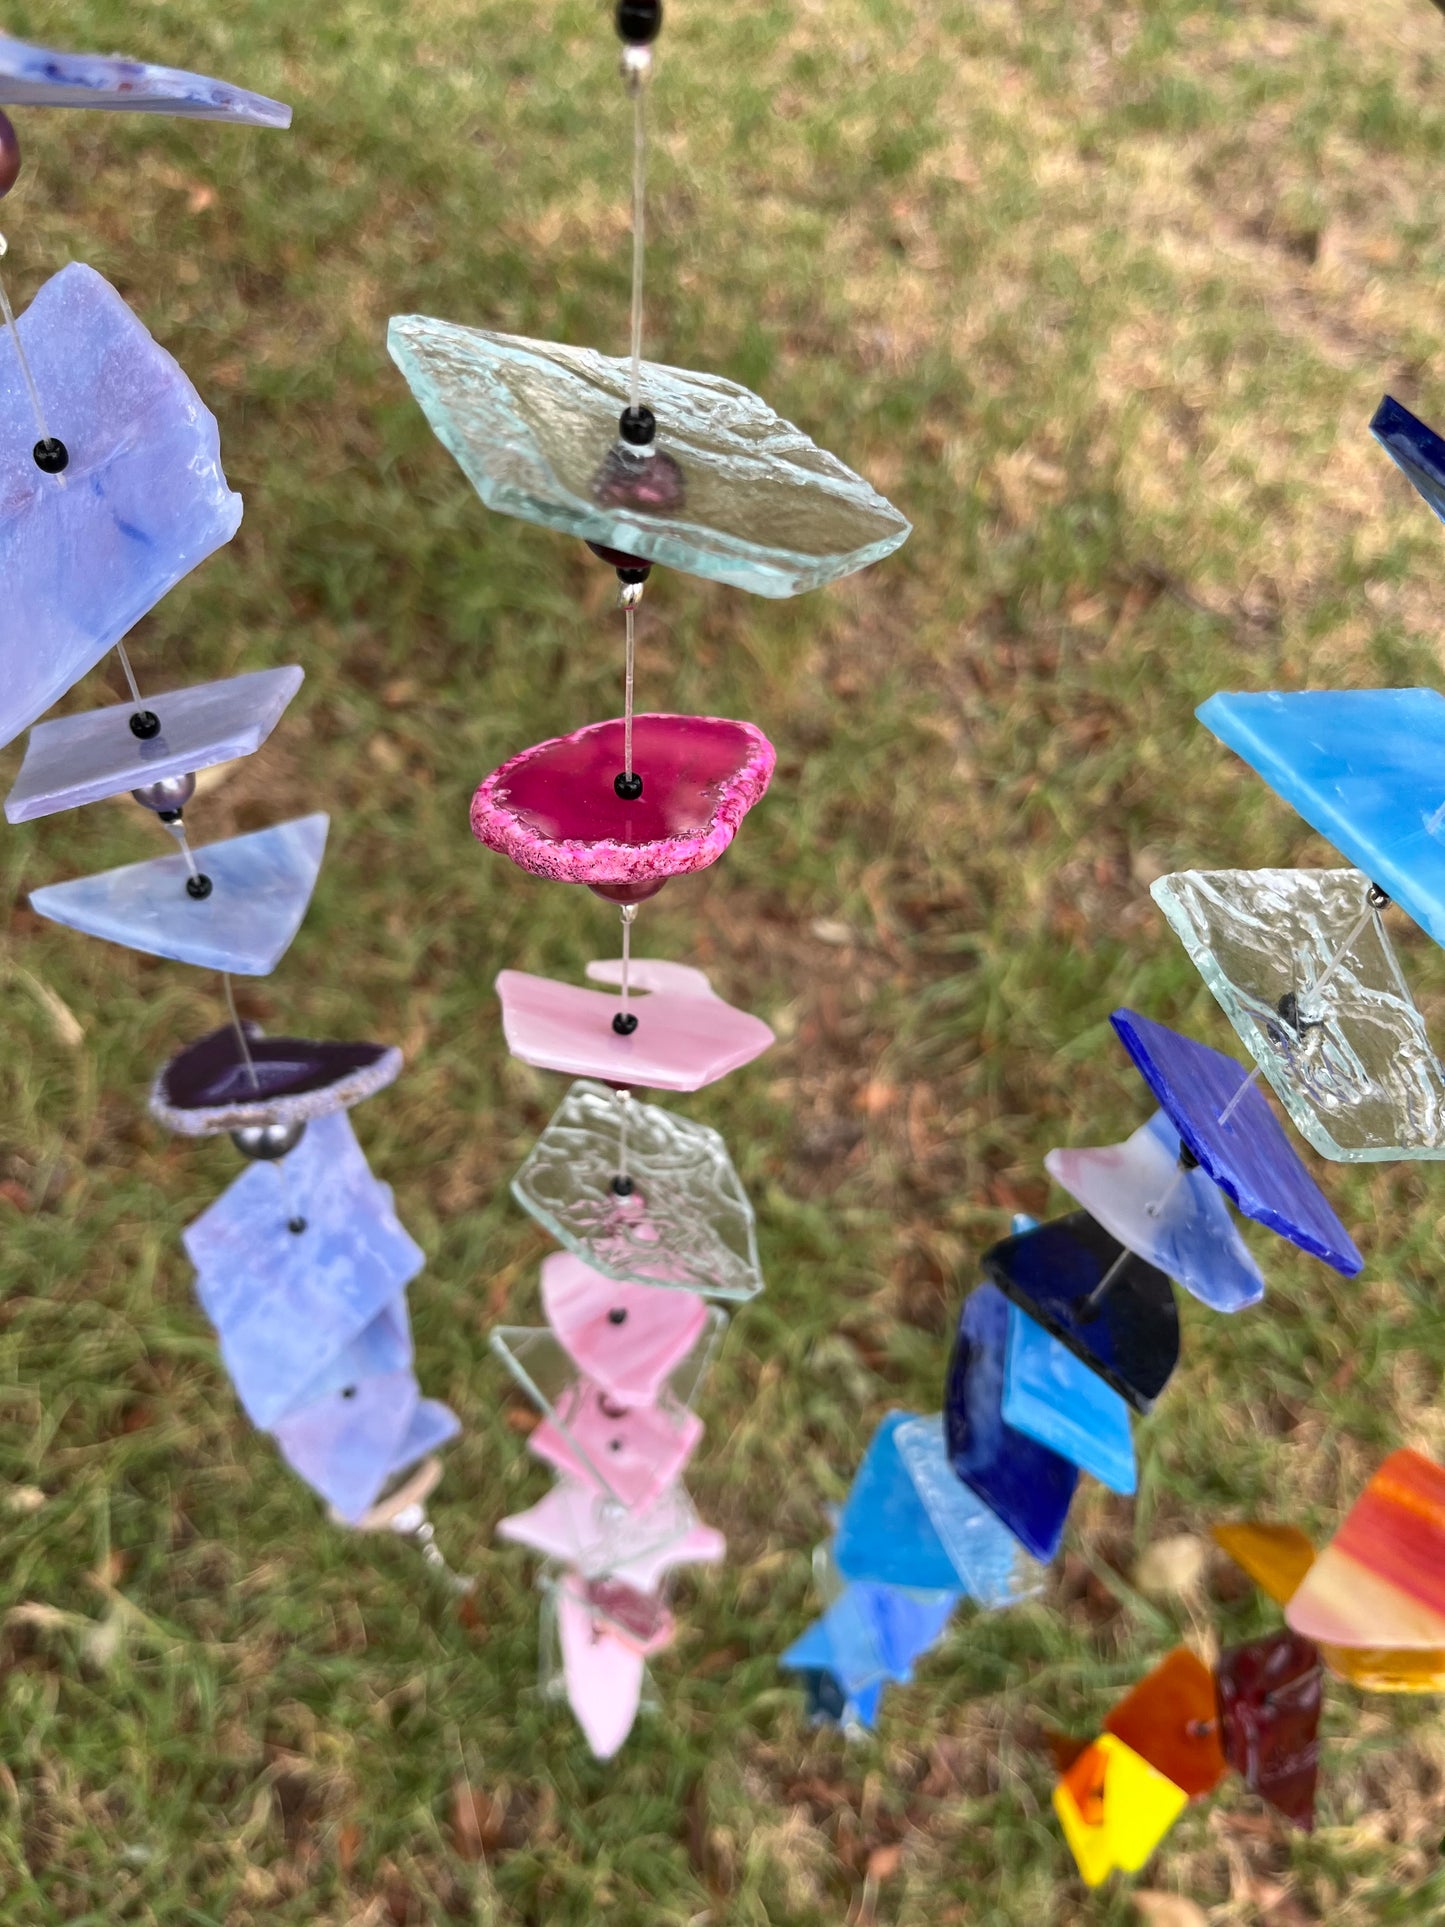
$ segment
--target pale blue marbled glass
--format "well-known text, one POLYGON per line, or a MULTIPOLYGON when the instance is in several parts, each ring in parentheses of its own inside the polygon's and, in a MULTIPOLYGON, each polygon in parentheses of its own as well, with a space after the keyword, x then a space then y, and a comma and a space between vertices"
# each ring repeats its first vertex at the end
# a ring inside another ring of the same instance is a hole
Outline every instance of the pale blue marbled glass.
POLYGON ((0 331, 0 683, 0 747, 9 742, 73 685, 185 575, 235 534, 243 508, 221 470, 217 424, 178 364, 151 336, 113 288, 92 269, 74 262, 44 284, 17 323, 52 435, 66 444, 70 465, 60 474, 43 473, 32 458, 38 430, 9 329, 0 331))
POLYGON ((1047 1580, 1047 1568, 1036 1560, 988 1507, 954 1472, 947 1453, 942 1414, 908 1420, 896 1432, 897 1449, 967 1592, 981 1606, 997 1610, 1038 1594, 1047 1580))
MULTIPOLYGON (((296 1411, 367 1379, 406 1371, 412 1366, 413 1354, 406 1294, 400 1293, 353 1340, 330 1357, 323 1370, 296 1395, 296 1411)), ((261 1396, 269 1377, 269 1364, 264 1356, 247 1355, 248 1369, 261 1376, 261 1396)), ((390 1209, 389 1187, 378 1185, 390 1209)), ((330 1335, 323 1335, 322 1350, 330 1335)), ((247 1385, 246 1391, 257 1389, 254 1385, 247 1385)), ((238 1382, 238 1394, 244 1395, 238 1382)))
POLYGON ((1007 1305, 1007 1331, 1002 1415, 1004 1423, 1072 1462, 1118 1493, 1129 1495, 1137 1490, 1137 1470, 1129 1413, 1126 1402, 1076 1356, 1015 1305, 1007 1305))
POLYGON ((348 1522, 353 1522, 372 1505, 389 1476, 409 1432, 419 1400, 418 1384, 409 1370, 372 1378, 336 1392, 275 1422, 270 1429, 288 1465, 348 1522))
POLYGON ((291 124, 291 109, 281 103, 199 74, 110 55, 61 52, 0 35, 0 105, 97 108, 115 111, 146 112, 283 129, 291 124))
POLYGON ((36 913, 87 934, 143 952, 235 974, 265 975, 274 969, 300 927, 319 872, 330 819, 323 813, 198 848, 194 853, 198 868, 212 883, 210 894, 198 900, 187 893, 188 867, 177 853, 35 890, 28 899, 36 913))
POLYGON ((877 1582, 926 1590, 955 1588, 960 1578, 897 1447, 897 1432, 916 1415, 890 1411, 878 1427, 860 1465, 840 1515, 833 1550, 835 1565, 845 1579, 877 1582))
POLYGON ((409 1429, 389 1469, 388 1477, 395 1477, 408 1469, 419 1460, 461 1434, 461 1424, 455 1413, 441 1401, 421 1398, 416 1406, 409 1429))
POLYGON ((721 377, 643 363, 641 397, 658 419, 654 455, 618 457, 618 417, 629 401, 630 361, 589 350, 520 338, 411 315, 391 320, 387 346, 434 429, 490 508, 634 555, 770 597, 787 597, 848 574, 895 551, 910 533, 910 524, 872 487, 747 390, 721 377), (649 464, 674 464, 681 485, 669 493, 641 480, 624 505, 600 479, 616 461, 645 479, 649 464), (661 493, 669 495, 666 507, 637 505, 661 493))

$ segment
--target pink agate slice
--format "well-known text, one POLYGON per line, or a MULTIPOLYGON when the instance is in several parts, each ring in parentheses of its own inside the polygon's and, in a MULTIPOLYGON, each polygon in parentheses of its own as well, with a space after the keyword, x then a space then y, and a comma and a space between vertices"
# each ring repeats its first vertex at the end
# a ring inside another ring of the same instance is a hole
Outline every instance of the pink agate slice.
POLYGON ((645 1665, 643 1654, 621 1637, 591 1607, 579 1582, 568 1578, 557 1592, 557 1622, 568 1701, 593 1754, 600 1760, 610 1759, 624 1743, 634 1724, 640 1701, 645 1665))
POLYGON ((555 1419, 547 1418, 529 1435, 528 1449, 560 1473, 566 1474, 599 1492, 611 1493, 628 1510, 650 1505, 676 1480, 703 1435, 704 1425, 692 1412, 651 1406, 630 1408, 619 1407, 600 1387, 581 1380, 557 1403, 555 1419))
POLYGON ((634 902, 656 893, 667 879, 709 866, 727 849, 745 812, 766 792, 776 755, 768 739, 751 723, 708 717, 649 714, 634 717, 632 765, 645 787, 636 801, 619 799, 613 783, 624 770, 624 725, 621 719, 596 724, 521 752, 484 779, 473 797, 470 826, 478 839, 533 874, 558 881, 582 883, 617 902, 634 902))
POLYGON ((703 1298, 664 1287, 620 1282, 598 1272, 569 1251, 552 1253, 541 1265, 541 1293, 546 1322, 581 1372, 614 1400, 624 1405, 653 1405, 670 1375, 695 1348, 709 1317, 703 1298))
MULTIPOLYGON (((511 970, 500 972, 495 986, 502 1004, 504 1032, 510 1054, 533 1066, 627 1087, 693 1092, 751 1061, 774 1042, 773 1033, 762 1020, 732 1007, 714 993, 704 973, 685 966, 649 961, 632 963, 629 978, 629 1011, 638 1021, 631 1035, 618 1035, 611 1021, 621 1007, 617 996, 511 970)), ((591 964, 587 973, 599 981, 621 983, 621 963, 591 964)))

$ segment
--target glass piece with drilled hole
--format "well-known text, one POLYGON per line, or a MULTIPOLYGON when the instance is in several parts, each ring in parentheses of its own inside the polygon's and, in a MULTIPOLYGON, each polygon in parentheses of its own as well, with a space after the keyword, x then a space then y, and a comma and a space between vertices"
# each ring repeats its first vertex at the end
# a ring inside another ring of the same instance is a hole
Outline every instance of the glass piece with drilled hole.
POLYGON ((627 1509, 595 1487, 564 1475, 542 1500, 526 1510, 502 1519, 497 1536, 571 1567, 587 1577, 615 1577, 643 1592, 655 1592, 675 1567, 690 1564, 716 1564, 725 1554, 723 1535, 701 1523, 692 1503, 679 1485, 668 1487, 651 1506, 627 1509))
POLYGON ((698 1344, 710 1322, 706 1302, 692 1294, 615 1280, 595 1270, 569 1251, 550 1253, 541 1266, 541 1297, 547 1323, 579 1372, 616 1400, 626 1404, 652 1404, 698 1344))
POLYGON ((1312 1642, 1288 1630, 1222 1652, 1215 1671, 1219 1725, 1226 1762, 1241 1774, 1248 1786, 1304 1831, 1313 1830, 1318 1764, 1323 1675, 1319 1651, 1312 1642))
POLYGON ((1105 1730, 1118 1738, 1193 1799, 1212 1791, 1226 1772, 1226 1763, 1219 1737, 1214 1678, 1209 1668, 1187 1646, 1175 1648, 1114 1706, 1105 1721, 1105 1730))
POLYGON ((1111 1871, 1139 1872, 1187 1805, 1187 1795, 1113 1734, 1106 1732, 1080 1754, 1054 1788, 1053 1803, 1067 1842, 1087 1886, 1099 1886, 1111 1871))
POLYGON ((887 1680, 906 1682, 912 1678, 916 1660, 936 1644, 960 1597, 957 1590, 926 1593, 864 1582, 847 1584, 825 1610, 783 1654, 780 1663, 785 1669, 804 1672, 819 1670, 830 1672, 850 1701, 871 1684, 887 1680))

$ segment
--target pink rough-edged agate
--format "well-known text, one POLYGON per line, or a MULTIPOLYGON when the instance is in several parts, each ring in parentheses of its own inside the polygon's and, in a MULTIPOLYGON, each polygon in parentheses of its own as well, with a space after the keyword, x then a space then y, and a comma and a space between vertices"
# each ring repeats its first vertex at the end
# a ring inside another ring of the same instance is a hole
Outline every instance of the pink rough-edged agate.
POLYGON ((726 1542, 720 1531, 702 1524, 681 1486, 668 1488, 652 1506, 619 1515, 616 1503, 575 1479, 563 1475, 539 1503, 499 1521, 497 1536, 596 1577, 615 1578, 643 1593, 654 1593, 674 1566, 717 1563, 725 1556, 726 1542))
POLYGON ((482 781, 472 800, 470 826, 478 839, 533 874, 558 881, 582 883, 615 902, 637 902, 656 893, 669 878, 708 867, 727 849, 745 812, 765 793, 776 761, 772 743, 751 723, 711 717, 647 714, 634 717, 632 765, 643 781, 642 797, 628 802, 616 795, 615 778, 624 771, 624 724, 621 719, 595 724, 520 752, 482 781))
POLYGON ((600 1387, 581 1379, 557 1402, 555 1418, 545 1418, 528 1437, 529 1450, 559 1473, 569 1475, 598 1492, 612 1495, 628 1510, 651 1505, 676 1480, 704 1433, 702 1421, 690 1410, 645 1406, 626 1408, 613 1401, 600 1387))
POLYGON ((555 1604, 567 1699, 593 1754, 600 1760, 610 1759, 627 1739, 638 1713, 646 1661, 636 1646, 619 1636, 588 1602, 583 1584, 569 1576, 558 1588, 555 1604))
POLYGON ((541 1295, 546 1322, 581 1372, 613 1400, 625 1406, 654 1404, 669 1376, 695 1348, 709 1319, 706 1303, 701 1297, 663 1287, 620 1282, 598 1272, 570 1252, 551 1253, 541 1265, 541 1295))

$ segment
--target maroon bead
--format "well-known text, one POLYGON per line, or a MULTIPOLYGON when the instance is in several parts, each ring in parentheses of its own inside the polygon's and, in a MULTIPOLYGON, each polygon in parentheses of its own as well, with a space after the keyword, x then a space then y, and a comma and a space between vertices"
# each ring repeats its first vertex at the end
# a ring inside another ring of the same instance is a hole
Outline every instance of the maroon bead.
POLYGON ((0 198, 8 193, 18 179, 22 165, 21 149, 14 126, 6 115, 0 110, 0 198))
POLYGON ((629 883, 603 884, 589 884, 589 888, 606 900, 622 905, 639 903, 655 896, 669 879, 664 877, 629 883))
POLYGON ((586 545, 595 556, 620 572, 625 572, 641 580, 646 580, 653 566, 652 562, 588 540, 586 545))
POLYGON ((593 495, 601 506, 657 513, 677 513, 684 505, 686 497, 685 475, 675 458, 660 449, 650 453, 638 453, 620 441, 611 447, 594 480, 593 495))
POLYGON ((1217 1700, 1224 1754, 1249 1787, 1306 1832, 1313 1829, 1322 1700, 1322 1665, 1315 1644, 1287 1629, 1266 1638, 1223 1652, 1215 1670, 1217 1700))

